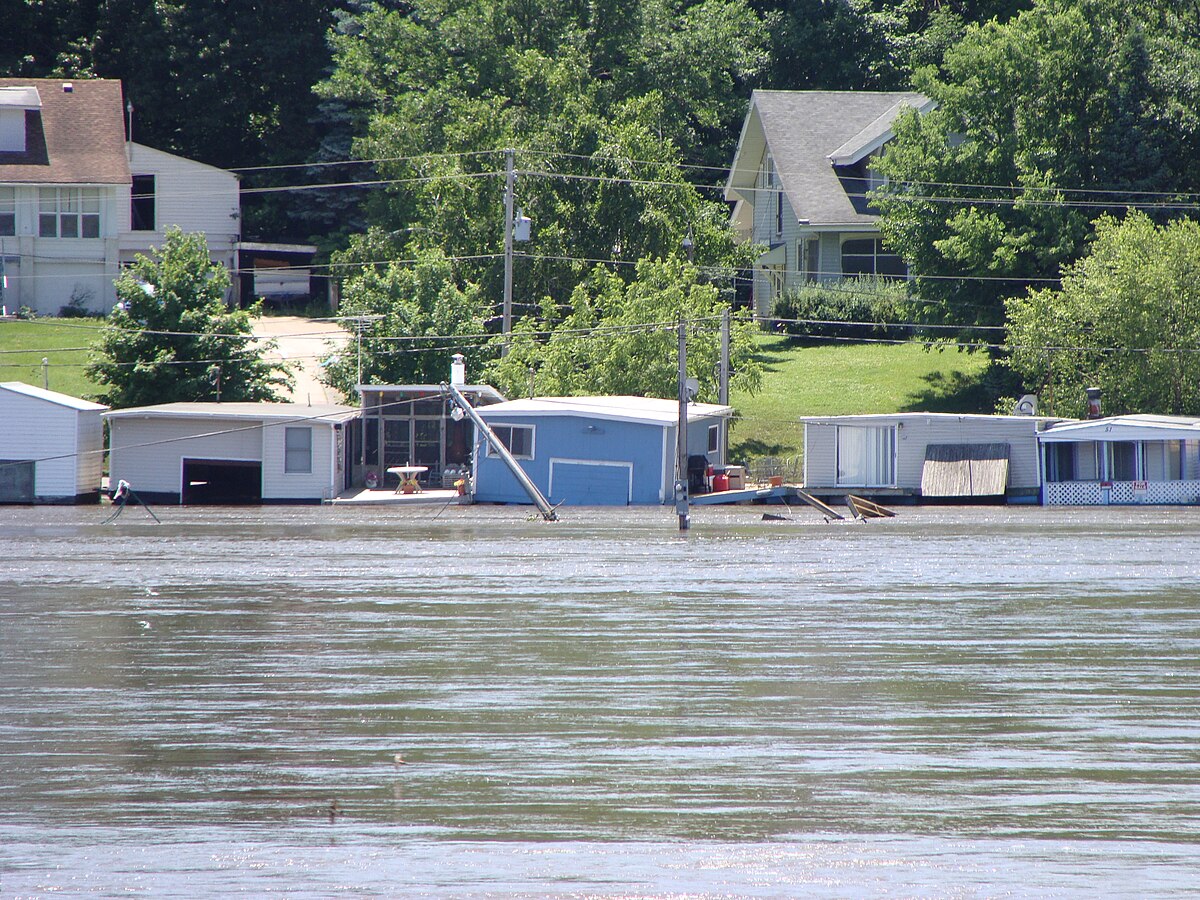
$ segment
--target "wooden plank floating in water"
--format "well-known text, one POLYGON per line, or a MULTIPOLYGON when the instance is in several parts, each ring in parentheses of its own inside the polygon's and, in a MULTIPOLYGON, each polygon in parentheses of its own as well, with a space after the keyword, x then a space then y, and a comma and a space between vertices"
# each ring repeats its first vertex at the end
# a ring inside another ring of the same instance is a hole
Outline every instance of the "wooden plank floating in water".
POLYGON ((847 505, 854 517, 859 519, 872 518, 895 517, 895 512, 866 499, 853 495, 847 495, 847 505))
POLYGON ((843 520, 844 516, 822 501, 804 491, 797 488, 796 495, 806 503, 822 512, 828 518, 839 520, 843 520))

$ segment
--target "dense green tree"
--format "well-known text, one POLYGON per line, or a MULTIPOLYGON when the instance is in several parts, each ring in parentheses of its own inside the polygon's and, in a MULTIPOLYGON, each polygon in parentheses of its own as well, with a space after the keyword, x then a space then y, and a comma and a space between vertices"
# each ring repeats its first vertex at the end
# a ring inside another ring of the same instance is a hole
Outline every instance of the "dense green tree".
POLYGON ((252 332, 252 311, 230 310, 224 301, 230 278, 224 267, 211 262, 203 235, 168 230, 163 246, 150 257, 139 255, 133 265, 123 270, 116 283, 119 303, 109 315, 85 373, 100 386, 99 400, 117 408, 181 401, 245 401, 276 400, 276 389, 288 386, 289 379, 282 365, 262 359, 264 345, 256 344, 252 332))
POLYGON ((1006 21, 971 27, 938 68, 919 70, 915 86, 940 104, 928 116, 905 115, 896 123, 896 139, 878 166, 892 181, 877 197, 885 237, 908 261, 924 303, 915 313, 928 321, 965 325, 1001 323, 1004 299, 1058 275, 1061 266, 1079 257, 1094 217, 1142 200, 1158 201, 1137 192, 1186 190, 1194 184, 1198 105, 1195 85, 1175 77, 1189 23, 1165 12, 1166 0, 1038 0, 1032 9, 1006 21))
POLYGON ((1086 257, 1069 267, 1060 290, 1042 289, 1008 302, 1008 323, 1012 365, 1040 395, 1046 411, 1056 415, 1079 416, 1084 413, 1084 388, 1098 386, 1104 390, 1106 406, 1112 413, 1151 413, 1200 415, 1200 222, 1180 219, 1159 227, 1144 213, 1133 212, 1122 220, 1108 215, 1097 221, 1095 241, 1086 257))
POLYGON ((945 51, 960 39, 968 26, 998 19, 1003 22, 1030 6, 1033 0, 755 0, 754 7, 771 20, 771 63, 765 80, 774 89, 881 90, 907 89, 914 70, 924 65, 939 64, 945 51))
MULTIPOLYGON (((495 359, 485 370, 485 379, 516 397, 527 390, 532 369, 537 394, 565 396, 602 394, 675 397, 678 389, 678 341, 676 325, 682 319, 690 323, 687 344, 688 373, 699 381, 699 399, 714 403, 718 396, 721 314, 727 308, 714 285, 701 280, 695 267, 673 256, 665 260, 643 260, 638 264, 636 281, 626 282, 605 267, 596 267, 571 295, 569 315, 555 329, 546 329, 544 322, 555 319, 552 311, 543 319, 528 317, 515 328, 509 354, 495 359)), ((734 386, 746 391, 757 388, 762 370, 754 358, 753 326, 743 317, 735 318, 731 331, 731 368, 734 386)))
MULTIPOLYGON (((339 314, 348 317, 361 317, 362 337, 358 340, 356 321, 347 321, 357 337, 327 365, 327 381, 348 397, 355 396, 361 368, 364 383, 437 383, 444 379, 453 354, 484 342, 484 307, 478 286, 456 279, 453 263, 437 250, 421 251, 414 261, 363 265, 345 280, 339 314)), ((380 235, 373 231, 359 247, 367 249, 380 235)))
MULTIPOLYGON (((367 209, 375 231, 356 238, 340 261, 407 258, 435 246, 457 261, 454 276, 461 289, 477 284, 497 317, 502 293, 505 148, 515 148, 516 205, 533 220, 533 241, 516 247, 513 296, 516 316, 551 308, 559 318, 570 312, 571 294, 597 261, 610 261, 623 280, 635 277, 635 261, 677 253, 689 234, 697 261, 718 271, 746 262, 747 251, 736 248, 716 189, 705 195, 686 176, 682 164, 687 154, 725 164, 742 114, 747 80, 763 66, 764 25, 741 0, 703 0, 699 3, 634 0, 621 4, 423 0, 402 10, 368 9, 334 39, 337 66, 321 92, 354 111, 365 131, 355 150, 396 184, 375 194, 367 209)), ((559 324, 553 319, 538 319, 541 328, 559 324)), ((711 182, 713 173, 702 170, 699 180, 711 182)))

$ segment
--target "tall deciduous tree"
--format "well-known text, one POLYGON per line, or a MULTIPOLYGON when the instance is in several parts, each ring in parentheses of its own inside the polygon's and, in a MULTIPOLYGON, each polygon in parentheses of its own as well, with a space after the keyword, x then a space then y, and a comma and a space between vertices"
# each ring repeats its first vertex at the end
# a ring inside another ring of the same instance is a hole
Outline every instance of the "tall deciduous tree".
POLYGON ((1041 396, 1044 408, 1056 415, 1083 415, 1085 387, 1098 386, 1105 390, 1105 406, 1114 413, 1151 413, 1200 415, 1200 222, 1180 219, 1159 227, 1146 214, 1135 212, 1121 220, 1107 215, 1097 222, 1095 241, 1088 255, 1070 267, 1060 291, 1044 289, 1008 302, 1009 341, 1012 346, 1011 364, 1041 396))
MULTIPOLYGON (((587 280, 576 287, 570 301, 570 312, 558 328, 547 331, 532 317, 522 322, 513 336, 510 352, 488 366, 484 377, 513 396, 527 391, 531 369, 538 394, 564 396, 605 394, 668 397, 677 396, 678 380, 676 323, 685 319, 689 324, 687 355, 688 373, 699 381, 699 399, 714 402, 718 396, 721 315, 725 308, 714 285, 700 281, 695 267, 677 258, 639 262, 636 281, 628 283, 604 267, 594 268, 587 280)), ((753 328, 745 318, 735 318, 731 333, 731 369, 735 386, 746 391, 757 388, 762 370, 754 358, 753 328)))
POLYGON ((1061 266, 1079 257, 1096 216, 1142 200, 1158 201, 1139 192, 1187 190, 1196 184, 1194 152, 1199 135, 1197 88, 1177 75, 1180 54, 1191 59, 1186 33, 1193 26, 1168 9, 1167 0, 1037 0, 1032 9, 1004 23, 995 21, 969 29, 963 40, 947 53, 941 70, 930 67, 917 72, 916 87, 938 102, 939 108, 926 116, 905 115, 896 123, 896 139, 878 166, 891 180, 877 198, 886 240, 907 259, 924 303, 916 312, 928 321, 965 325, 1001 323, 1004 299, 1058 275, 1061 266))
MULTIPOLYGON (((347 326, 357 335, 327 366, 326 380, 348 397, 354 396, 361 370, 364 383, 435 383, 444 380, 453 354, 485 342, 483 310, 479 287, 456 278, 453 263, 437 250, 422 251, 414 262, 366 263, 345 281, 339 314, 347 317, 347 326)), ((374 232, 367 236, 372 239, 380 237, 374 232)))
POLYGON ((149 257, 139 255, 133 265, 123 271, 116 283, 119 302, 107 320, 85 373, 102 387, 98 399, 116 408, 182 401, 254 401, 278 399, 276 392, 290 383, 284 367, 262 359, 263 346, 254 344, 250 311, 228 309, 224 300, 230 278, 225 268, 210 261, 204 236, 168 230, 163 246, 149 257))
MULTIPOLYGON (((677 253, 689 233, 697 261, 716 268, 741 265, 750 257, 735 246, 717 190, 706 195, 690 181, 681 165, 687 156, 725 164, 749 81, 764 65, 765 25, 742 0, 628 0, 616 5, 535 0, 419 0, 403 10, 370 9, 335 39, 336 69, 321 91, 361 114, 365 133, 355 149, 397 184, 378 193, 368 210, 377 231, 352 241, 348 258, 369 258, 368 245, 386 257, 408 258, 435 246, 457 261, 453 275, 461 290, 477 284, 495 316, 503 291, 505 148, 515 148, 516 205, 533 220, 533 242, 518 246, 512 278, 516 316, 553 308, 559 317, 569 311, 572 292, 597 261, 610 261, 625 281, 635 276, 635 261, 677 253)), ((556 327, 558 321, 539 318, 537 328, 556 327)), ((706 170, 697 179, 708 182, 714 175, 706 170)))

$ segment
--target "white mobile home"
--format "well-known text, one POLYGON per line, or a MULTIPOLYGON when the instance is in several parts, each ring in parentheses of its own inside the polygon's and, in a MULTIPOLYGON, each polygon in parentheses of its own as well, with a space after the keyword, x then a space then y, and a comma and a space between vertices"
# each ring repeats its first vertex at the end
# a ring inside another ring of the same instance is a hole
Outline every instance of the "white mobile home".
POLYGON ((804 417, 804 481, 806 490, 931 499, 1007 498, 1011 502, 1036 502, 1040 486, 1037 434, 1054 420, 1031 416, 1006 416, 935 413, 804 417))
POLYGON ((103 465, 103 428, 101 416, 106 406, 17 382, 0 383, 0 467, 0 503, 86 503, 99 501, 103 465))
POLYGON ((1200 418, 1150 415, 1127 415, 1057 424, 1038 435, 1041 451, 1045 488, 1042 502, 1047 505, 1200 504, 1200 418))
POLYGON ((348 486, 349 425, 360 415, 356 408, 333 405, 312 406, 277 403, 175 403, 119 410, 105 414, 110 428, 110 485, 126 480, 138 496, 149 501, 197 504, 316 503, 332 498, 348 486))

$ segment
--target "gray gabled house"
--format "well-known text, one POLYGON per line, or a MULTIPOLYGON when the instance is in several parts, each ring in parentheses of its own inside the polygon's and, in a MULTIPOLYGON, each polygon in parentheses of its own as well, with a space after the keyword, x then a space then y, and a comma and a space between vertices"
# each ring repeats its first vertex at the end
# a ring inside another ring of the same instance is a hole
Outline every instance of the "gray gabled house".
POLYGON ((754 311, 767 315, 776 296, 807 281, 834 281, 845 277, 869 275, 904 277, 908 273, 902 260, 882 247, 875 212, 868 202, 867 192, 883 183, 871 164, 894 134, 891 126, 905 107, 928 113, 936 104, 921 94, 909 92, 798 91, 754 91, 724 192, 733 205, 733 224, 741 239, 768 247, 754 264, 754 311))

